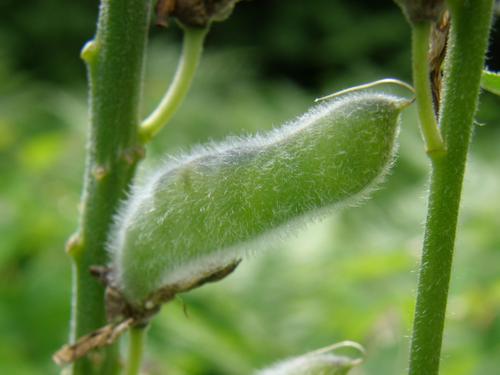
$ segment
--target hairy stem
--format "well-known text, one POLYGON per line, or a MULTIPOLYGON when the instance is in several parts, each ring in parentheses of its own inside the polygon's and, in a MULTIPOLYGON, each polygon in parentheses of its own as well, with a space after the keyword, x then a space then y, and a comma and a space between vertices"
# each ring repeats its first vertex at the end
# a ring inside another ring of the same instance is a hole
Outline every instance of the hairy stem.
MULTIPOLYGON (((89 274, 89 267, 93 265, 103 265, 108 262, 105 250, 108 231, 119 202, 124 198, 138 162, 144 153, 138 136, 139 110, 144 54, 149 23, 151 2, 147 0, 101 0, 96 38, 87 44, 81 54, 87 65, 89 84, 90 123, 83 196, 81 206, 80 229, 68 244, 67 250, 73 261, 73 291, 71 341, 106 324, 103 286, 89 274)), ((88 358, 77 361, 72 368, 73 374, 112 374, 117 372, 117 349, 112 347, 88 358)))
POLYGON ((129 330, 129 343, 126 375, 137 375, 140 373, 140 369, 142 360, 144 345, 145 338, 147 327, 135 327, 129 330))
POLYGON ((180 60, 173 80, 166 93, 156 109, 142 122, 140 129, 140 134, 144 144, 153 138, 168 122, 172 117, 183 101, 190 87, 198 66, 202 52, 204 40, 209 28, 196 28, 183 26, 184 35, 183 46, 180 60))
POLYGON ((413 80, 416 92, 416 99, 421 130, 426 146, 427 153, 431 156, 444 152, 444 147, 442 138, 438 128, 434 113, 430 83, 428 55, 431 22, 421 22, 412 26, 412 49, 413 71, 413 80))
POLYGON ((409 375, 438 375, 442 339, 455 237, 464 172, 478 98, 481 73, 483 67, 492 13, 493 0, 457 1, 449 1, 452 22, 444 80, 444 93, 440 117, 440 126, 447 149, 447 153, 433 159, 429 201, 423 251, 419 276, 417 298, 410 358, 409 375))

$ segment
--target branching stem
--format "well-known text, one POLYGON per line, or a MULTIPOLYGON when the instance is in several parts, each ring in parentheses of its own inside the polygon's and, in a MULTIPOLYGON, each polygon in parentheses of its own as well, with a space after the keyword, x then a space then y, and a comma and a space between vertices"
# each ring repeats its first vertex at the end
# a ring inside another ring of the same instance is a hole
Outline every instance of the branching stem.
POLYGON ((452 23, 445 69, 443 101, 441 105, 440 126, 446 146, 447 152, 432 158, 432 170, 428 208, 423 250, 419 276, 417 298, 411 347, 409 375, 436 375, 439 371, 440 356, 454 246, 464 172, 478 98, 480 82, 492 16, 493 0, 457 1, 449 1, 452 23))

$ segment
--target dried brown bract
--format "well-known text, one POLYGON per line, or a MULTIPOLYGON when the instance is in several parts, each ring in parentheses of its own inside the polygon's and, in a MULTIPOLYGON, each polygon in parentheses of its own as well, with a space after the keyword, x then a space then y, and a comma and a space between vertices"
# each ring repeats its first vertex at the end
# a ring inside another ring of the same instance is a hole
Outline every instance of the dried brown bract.
POLYGON ((161 26, 166 26, 168 18, 171 16, 176 17, 183 25, 194 27, 206 27, 212 22, 225 20, 231 13, 235 4, 240 0, 159 0, 156 7, 157 18, 156 23, 161 26))
POLYGON ((431 43, 429 55, 430 76, 434 107, 437 115, 439 111, 441 96, 442 67, 445 56, 450 25, 450 16, 448 11, 445 11, 438 23, 433 24, 431 38, 431 43))
POLYGON ((64 366, 74 362, 75 361, 84 356, 91 351, 114 343, 118 337, 128 329, 133 324, 133 319, 128 319, 118 323, 106 325, 100 329, 82 337, 73 344, 64 346, 57 352, 53 355, 53 361, 60 366, 64 366))
POLYGON ((179 293, 185 292, 201 286, 207 283, 218 281, 224 278, 233 272, 239 264, 240 259, 225 266, 183 282, 169 285, 151 295, 145 305, 140 307, 132 306, 125 301, 121 293, 112 285, 111 270, 106 267, 95 266, 90 269, 91 274, 106 286, 106 305, 109 324, 78 339, 75 343, 64 346, 52 356, 54 361, 59 366, 68 365, 95 350, 112 344, 125 332, 132 327, 146 327, 152 316, 159 312, 163 304, 173 299, 179 293))

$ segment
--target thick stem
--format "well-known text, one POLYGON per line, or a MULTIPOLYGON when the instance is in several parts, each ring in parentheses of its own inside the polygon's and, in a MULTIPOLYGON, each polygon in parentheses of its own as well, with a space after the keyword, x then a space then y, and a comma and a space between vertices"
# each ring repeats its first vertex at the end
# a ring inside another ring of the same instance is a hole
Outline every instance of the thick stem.
POLYGON ((412 50, 413 72, 413 81, 416 92, 416 100, 421 130, 426 146, 427 153, 432 157, 440 153, 444 152, 444 145, 434 116, 434 112, 430 82, 428 53, 429 49, 429 42, 431 22, 421 22, 412 26, 412 50))
POLYGON ((456 229, 466 158, 471 136, 474 115, 477 105, 481 73, 483 66, 492 14, 493 0, 458 1, 450 1, 452 24, 445 70, 443 103, 441 107, 440 126, 447 149, 446 154, 433 159, 433 166, 424 243, 418 286, 418 290, 410 357, 409 375, 438 375, 445 315, 456 229))
POLYGON ((129 343, 126 375, 138 375, 140 372, 141 363, 143 354, 145 337, 147 328, 145 327, 135 327, 129 330, 129 343))
POLYGON ((156 109, 142 122, 140 129, 140 133, 142 140, 146 143, 164 127, 172 117, 183 101, 190 87, 198 66, 202 52, 204 40, 209 28, 194 28, 183 25, 184 36, 181 57, 173 80, 166 93, 156 109))
MULTIPOLYGON (((108 262, 105 249, 109 229, 120 201, 124 198, 134 173, 136 165, 143 153, 138 134, 139 110, 144 54, 149 23, 151 2, 147 0, 102 0, 95 40, 88 43, 82 51, 82 57, 87 64, 89 81, 90 124, 83 196, 79 231, 68 244, 68 251, 73 260, 73 295, 71 341, 106 324, 103 286, 89 274, 89 267, 93 265, 104 265, 108 262)), ((73 366, 73 374, 116 374, 118 365, 116 348, 111 347, 92 356, 78 361, 73 366)))

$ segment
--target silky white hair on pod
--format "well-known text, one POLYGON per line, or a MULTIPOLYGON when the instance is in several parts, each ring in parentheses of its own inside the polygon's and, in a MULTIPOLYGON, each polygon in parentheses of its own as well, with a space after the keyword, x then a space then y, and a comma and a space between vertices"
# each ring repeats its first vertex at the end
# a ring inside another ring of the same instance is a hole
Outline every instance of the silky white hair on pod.
POLYGON ((108 245, 114 282, 129 303, 133 305, 142 305, 152 293, 166 286, 194 278, 231 263, 259 247, 259 241, 269 241, 273 238, 287 235, 301 225, 324 216, 334 207, 354 204, 365 198, 385 176, 394 160, 400 111, 411 102, 405 97, 377 92, 362 91, 346 93, 317 105, 297 119, 267 133, 245 137, 232 137, 223 142, 196 147, 192 152, 171 158, 148 177, 134 187, 117 215, 108 245))

